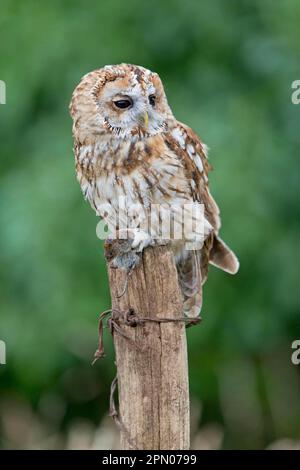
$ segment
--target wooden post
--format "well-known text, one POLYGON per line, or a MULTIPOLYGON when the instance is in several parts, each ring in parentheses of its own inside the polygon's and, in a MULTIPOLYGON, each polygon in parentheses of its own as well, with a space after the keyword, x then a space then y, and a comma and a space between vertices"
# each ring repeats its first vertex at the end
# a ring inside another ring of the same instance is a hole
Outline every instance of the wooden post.
MULTIPOLYGON (((187 354, 185 324, 181 322, 158 323, 147 321, 143 324, 138 324, 135 328, 121 324, 122 330, 130 340, 115 332, 114 337, 118 382, 120 419, 122 423, 121 430, 121 449, 172 450, 189 450, 189 399, 187 354)), ((126 274, 123 270, 113 268, 108 264, 109 277, 113 309, 125 310, 133 308, 138 317, 163 318, 182 318, 182 301, 173 254, 167 246, 146 249, 143 254, 142 261, 129 277, 126 292, 119 298, 126 281, 126 274)))

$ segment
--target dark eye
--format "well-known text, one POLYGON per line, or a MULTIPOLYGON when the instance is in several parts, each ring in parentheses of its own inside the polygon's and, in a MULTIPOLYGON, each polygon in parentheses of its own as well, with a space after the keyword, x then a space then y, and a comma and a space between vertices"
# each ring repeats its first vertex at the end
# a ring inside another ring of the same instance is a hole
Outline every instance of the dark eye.
POLYGON ((119 108, 124 109, 130 107, 132 105, 132 101, 129 99, 122 99, 120 100, 114 101, 115 106, 119 108))
POLYGON ((149 98, 149 102, 151 106, 155 106, 156 100, 156 96, 154 95, 150 95, 149 98))

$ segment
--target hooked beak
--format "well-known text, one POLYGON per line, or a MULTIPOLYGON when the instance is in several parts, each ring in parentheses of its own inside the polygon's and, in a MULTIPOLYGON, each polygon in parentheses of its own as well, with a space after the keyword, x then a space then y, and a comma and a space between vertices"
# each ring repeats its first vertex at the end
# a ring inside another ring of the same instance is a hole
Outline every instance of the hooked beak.
POLYGON ((140 114, 139 121, 140 125, 146 129, 147 130, 149 122, 149 117, 147 112, 146 112, 141 115, 140 114))

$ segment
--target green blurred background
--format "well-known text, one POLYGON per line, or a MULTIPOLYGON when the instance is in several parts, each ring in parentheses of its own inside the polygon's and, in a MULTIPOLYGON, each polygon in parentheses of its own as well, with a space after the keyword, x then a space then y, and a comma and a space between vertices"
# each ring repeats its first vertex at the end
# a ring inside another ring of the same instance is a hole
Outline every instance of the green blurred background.
POLYGON ((222 236, 236 251, 242 264, 238 276, 232 277, 212 268, 204 293, 203 324, 188 331, 192 420, 192 447, 197 448, 283 448, 300 447, 300 369, 291 363, 291 342, 300 338, 299 279, 300 252, 298 247, 300 227, 299 128, 300 107, 291 104, 291 83, 300 77, 300 3, 296 0, 206 1, 176 0, 143 2, 139 0, 83 1, 34 1, 2 0, 0 22, 0 77, 7 85, 7 104, 0 106, 1 165, 0 170, 0 338, 7 343, 7 365, 0 367, 0 447, 5 448, 108 448, 118 447, 117 432, 107 416, 110 383, 115 372, 112 342, 108 333, 105 340, 107 357, 92 368, 90 362, 97 344, 97 314, 111 305, 102 246, 95 234, 97 218, 82 197, 74 172, 71 129, 68 107, 71 94, 83 74, 107 64, 125 62, 140 64, 159 73, 165 85, 168 99, 176 117, 194 128, 211 149, 210 160, 215 169, 210 178, 212 191, 221 208, 223 221, 222 236))

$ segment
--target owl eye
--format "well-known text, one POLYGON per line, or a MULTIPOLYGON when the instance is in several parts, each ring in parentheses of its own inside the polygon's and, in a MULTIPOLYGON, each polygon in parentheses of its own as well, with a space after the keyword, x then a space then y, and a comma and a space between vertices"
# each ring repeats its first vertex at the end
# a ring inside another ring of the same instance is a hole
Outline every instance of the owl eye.
POLYGON ((115 106, 121 109, 124 109, 130 107, 132 105, 132 101, 128 98, 124 99, 122 99, 120 100, 114 101, 115 106))
POLYGON ((149 95, 149 101, 150 105, 154 107, 156 102, 156 96, 152 94, 153 95, 149 95))

